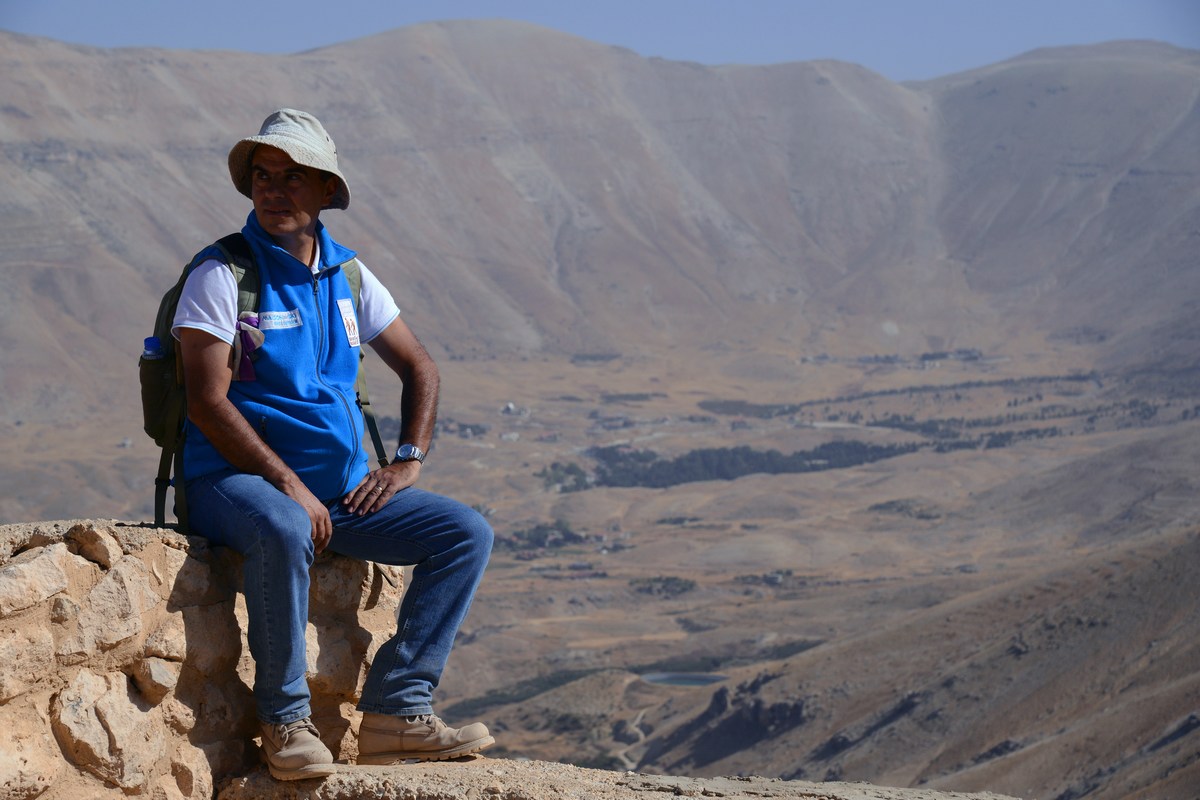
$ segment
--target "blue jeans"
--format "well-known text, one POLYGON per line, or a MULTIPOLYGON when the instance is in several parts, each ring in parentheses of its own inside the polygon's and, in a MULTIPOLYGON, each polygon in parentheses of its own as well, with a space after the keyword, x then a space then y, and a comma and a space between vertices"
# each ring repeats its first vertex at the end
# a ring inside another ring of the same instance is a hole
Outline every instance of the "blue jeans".
MULTIPOLYGON (((493 531, 479 513, 457 501, 412 487, 397 493, 380 512, 359 516, 347 513, 339 500, 328 505, 334 530, 328 549, 339 554, 390 565, 415 565, 399 613, 397 633, 379 649, 370 668, 358 707, 360 711, 396 715, 432 714, 432 694, 439 681, 458 630, 466 616, 492 549, 493 531)), ((243 582, 249 620, 248 641, 256 667, 254 692, 259 720, 269 723, 286 723, 311 715, 310 695, 306 680, 305 633, 308 616, 309 570, 315 557, 309 518, 301 506, 258 476, 228 470, 192 479, 186 487, 192 532, 243 554, 243 582)))

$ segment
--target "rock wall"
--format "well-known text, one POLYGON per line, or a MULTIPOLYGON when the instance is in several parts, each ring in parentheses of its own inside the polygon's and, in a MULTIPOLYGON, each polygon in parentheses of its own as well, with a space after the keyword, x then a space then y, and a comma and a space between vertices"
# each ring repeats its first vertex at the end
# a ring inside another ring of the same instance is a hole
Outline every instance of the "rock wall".
MULTIPOLYGON (((245 638, 245 604, 240 592, 240 556, 225 549, 209 547, 203 539, 125 523, 88 521, 0 526, 0 800, 105 800, 135 795, 164 800, 212 798, 224 779, 251 772, 259 758, 251 739, 258 733, 251 692, 253 668, 245 638)), ((307 643, 315 721, 337 759, 356 756, 353 705, 373 652, 392 630, 402 587, 400 570, 324 554, 314 564, 307 643)))

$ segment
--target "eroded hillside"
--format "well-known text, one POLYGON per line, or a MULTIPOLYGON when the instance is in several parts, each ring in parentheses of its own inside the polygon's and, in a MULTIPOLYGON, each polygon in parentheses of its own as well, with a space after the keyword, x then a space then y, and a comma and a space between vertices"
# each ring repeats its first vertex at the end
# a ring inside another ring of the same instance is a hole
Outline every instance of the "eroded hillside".
MULTIPOLYGON (((1195 566, 1198 371, 1195 248, 1200 207, 1200 55, 1148 42, 1041 51, 926 83, 898 85, 855 65, 827 62, 720 68, 660 61, 519 23, 457 23, 420 26, 291 56, 78 47, 1 32, 0 178, 6 187, 0 224, 0 367, 7 401, 0 411, 0 520, 150 517, 157 452, 141 431, 133 366, 160 296, 194 250, 239 226, 248 208, 224 172, 228 147, 278 105, 314 110, 336 138, 355 204, 323 220, 383 278, 443 369, 442 421, 422 483, 484 509, 501 543, 439 702, 504 729, 508 754, 624 769, 828 778, 1060 797, 1188 797, 1198 764, 1193 603, 1184 587, 1195 566), (673 687, 642 678, 675 671, 713 673, 716 684, 673 687)), ((393 437, 399 389, 374 362, 371 395, 393 437)))

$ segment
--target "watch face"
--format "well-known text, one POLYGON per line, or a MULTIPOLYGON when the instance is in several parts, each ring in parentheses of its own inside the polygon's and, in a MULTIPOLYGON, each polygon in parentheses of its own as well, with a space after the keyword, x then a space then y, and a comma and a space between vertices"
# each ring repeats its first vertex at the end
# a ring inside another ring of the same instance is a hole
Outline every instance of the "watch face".
POLYGON ((404 444, 399 447, 396 456, 397 460, 402 461, 422 461, 425 455, 424 452, 414 445, 410 444, 404 444))

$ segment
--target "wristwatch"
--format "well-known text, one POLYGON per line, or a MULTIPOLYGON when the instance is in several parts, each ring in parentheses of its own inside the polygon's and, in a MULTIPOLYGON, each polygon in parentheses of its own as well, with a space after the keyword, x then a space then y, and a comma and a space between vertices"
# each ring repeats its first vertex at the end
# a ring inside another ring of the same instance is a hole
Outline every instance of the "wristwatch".
POLYGON ((416 461, 420 463, 424 461, 427 453, 415 445, 406 443, 400 445, 395 455, 395 461, 402 462, 416 461))

